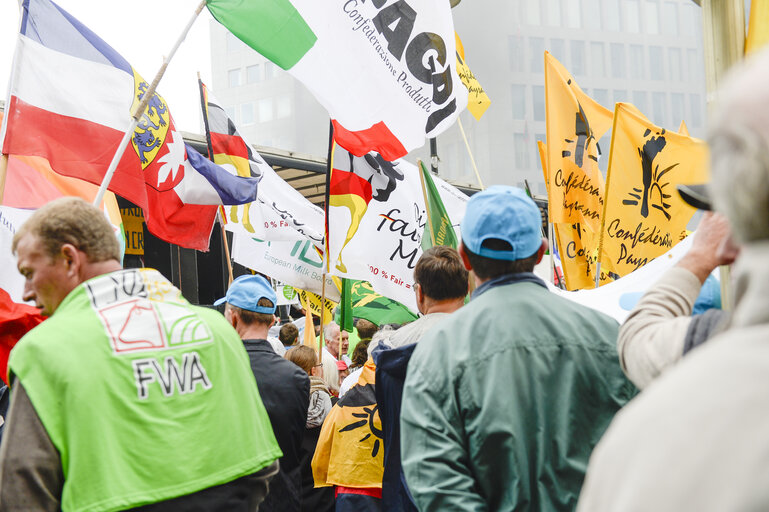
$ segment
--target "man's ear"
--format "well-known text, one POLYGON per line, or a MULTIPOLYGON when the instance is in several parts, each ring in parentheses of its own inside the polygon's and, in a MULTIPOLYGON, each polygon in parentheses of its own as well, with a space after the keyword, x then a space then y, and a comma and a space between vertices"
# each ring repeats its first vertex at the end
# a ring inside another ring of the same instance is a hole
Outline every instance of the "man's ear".
POLYGON ((465 250, 465 248, 462 242, 460 242, 460 243, 457 250, 464 265, 467 270, 470 271, 472 270, 472 266, 465 250))
POLYGON ((74 276, 79 276, 81 269, 86 261, 85 260, 85 254, 79 251, 76 247, 71 244, 64 243, 60 250, 60 256, 64 262, 66 267, 67 275, 71 277, 74 276))
POLYGON ((538 264, 542 261, 544 254, 547 249, 548 245, 548 242, 546 238, 542 238, 541 244, 539 249, 538 250, 536 263, 538 264))

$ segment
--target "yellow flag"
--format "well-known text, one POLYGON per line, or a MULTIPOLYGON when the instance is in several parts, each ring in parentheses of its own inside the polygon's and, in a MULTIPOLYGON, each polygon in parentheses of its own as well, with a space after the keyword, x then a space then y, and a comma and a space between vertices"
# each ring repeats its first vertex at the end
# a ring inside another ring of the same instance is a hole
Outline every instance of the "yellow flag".
POLYGON ((686 227, 696 210, 682 200, 676 190, 678 184, 702 183, 709 181, 707 145, 700 140, 663 129, 654 125, 633 106, 625 103, 616 103, 606 187, 606 203, 602 219, 601 241, 603 266, 604 258, 608 258, 619 277, 626 275, 667 251, 686 236, 686 227))
POLYGON ((683 135, 688 136, 690 135, 688 129, 688 128, 684 120, 682 120, 679 126, 678 133, 683 135))
POLYGON ((333 485, 360 488, 382 488, 383 469, 384 437, 375 394, 375 365, 370 357, 364 366, 357 383, 333 407, 324 421, 311 463, 315 487, 324 487, 333 485))
MULTIPOLYGON (((310 311, 314 315, 320 317, 321 315, 321 297, 314 293, 303 290, 298 290, 300 301, 305 309, 310 311)), ((323 315, 324 326, 333 320, 332 313, 337 304, 336 302, 326 299, 324 303, 325 307, 325 311, 323 315)))
POLYGON ((600 216, 603 204, 604 188, 603 178, 598 166, 598 141, 611 126, 612 113, 584 93, 561 63, 545 51, 545 75, 547 138, 547 165, 551 178, 549 197, 549 215, 552 223, 580 223, 596 232, 600 227, 600 216))
POLYGON ((457 56, 457 71, 460 78, 468 90, 468 101, 467 108, 477 121, 479 120, 488 108, 491 102, 483 88, 465 62, 464 48, 458 34, 455 33, 457 56))
POLYGON ((319 349, 316 341, 314 325, 312 318, 312 312, 307 300, 307 295, 303 297, 300 289, 299 296, 300 303, 305 311, 305 326, 303 336, 303 345, 307 346, 315 350, 319 349))
MULTIPOLYGON (((595 287, 595 273, 597 258, 598 233, 590 231, 579 223, 570 224, 566 223, 558 223, 553 225, 554 236, 563 271, 565 286, 570 291, 584 289, 590 289, 595 287)), ((546 184, 550 183, 547 171, 545 158, 546 152, 546 144, 538 140, 538 145, 546 184)), ((600 282, 602 284, 613 280, 610 273, 611 265, 603 265, 600 282)))
POLYGON ((763 47, 769 40, 769 0, 751 0, 748 31, 745 43, 745 54, 747 55, 763 47))

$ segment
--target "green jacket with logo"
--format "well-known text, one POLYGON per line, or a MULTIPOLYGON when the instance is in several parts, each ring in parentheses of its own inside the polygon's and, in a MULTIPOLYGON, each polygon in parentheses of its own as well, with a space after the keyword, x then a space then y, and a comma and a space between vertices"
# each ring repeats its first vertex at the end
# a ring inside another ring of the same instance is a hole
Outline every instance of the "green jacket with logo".
POLYGON ((117 271, 86 281, 70 293, 51 317, 25 336, 13 350, 9 363, 10 371, 22 384, 54 446, 59 452, 64 479, 61 501, 63 511, 113 511, 163 501, 231 481, 256 472, 281 456, 240 339, 218 311, 191 306, 169 282, 152 269, 117 271))
POLYGON ((621 371, 615 346, 618 326, 612 318, 559 297, 537 283, 522 282, 491 288, 427 333, 416 347, 407 370, 401 416, 403 466, 409 488, 420 510, 503 511, 567 511, 575 508, 591 451, 617 411, 637 392, 621 371))

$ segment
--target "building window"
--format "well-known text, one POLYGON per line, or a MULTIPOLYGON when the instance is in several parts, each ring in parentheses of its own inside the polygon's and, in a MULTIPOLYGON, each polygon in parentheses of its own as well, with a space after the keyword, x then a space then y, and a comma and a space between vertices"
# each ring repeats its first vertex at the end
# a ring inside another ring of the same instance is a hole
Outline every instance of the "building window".
POLYGON ((521 170, 525 170, 529 169, 529 157, 528 146, 526 143, 526 135, 515 133, 514 138, 515 168, 521 170))
POLYGON ((681 20, 682 22, 682 32, 684 36, 693 37, 697 32, 697 28, 700 22, 700 8, 694 5, 689 2, 685 2, 682 6, 681 20))
POLYGON ((533 101, 534 119, 537 121, 546 121, 545 98, 544 86, 533 86, 532 91, 533 101))
POLYGON ((610 45, 611 65, 612 78, 626 78, 625 48, 623 44, 617 43, 613 43, 610 45))
POLYGON ((620 31, 620 21, 619 0, 603 0, 603 4, 604 10, 603 9, 605 29, 609 31, 620 31))
MULTIPOLYGON (((600 20, 601 14, 600 4, 599 0, 583 0, 582 5, 585 13, 584 22, 584 28, 588 30, 600 30, 601 26, 600 20)), ((579 5, 578 1, 573 3, 579 5)))
POLYGON ((684 70, 682 61, 681 50, 678 48, 668 48, 668 55, 670 71, 670 80, 674 82, 679 82, 684 81, 684 70))
POLYGON ((655 80, 665 80, 663 60, 663 51, 661 46, 649 46, 649 61, 650 79, 655 80))
POLYGON ((608 108, 611 104, 609 100, 609 94, 607 89, 595 89, 593 96, 596 101, 603 106, 608 108))
POLYGON ((639 21, 640 17, 639 4, 639 0, 624 0, 623 5, 625 28, 626 31, 632 33, 640 33, 640 25, 639 21))
POLYGON ((244 125, 249 125, 254 123, 254 106, 252 102, 242 104, 240 109, 241 115, 241 123, 244 125))
POLYGON ((641 80, 645 78, 645 63, 643 46, 639 45, 630 45, 629 50, 630 54, 629 58, 630 78, 634 80, 641 80))
POLYGON ((687 49, 687 65, 689 73, 689 81, 695 81, 699 80, 702 75, 702 71, 704 66, 704 62, 701 56, 698 56, 697 50, 691 49, 687 49))
POLYGON ((265 80, 268 80, 274 78, 276 73, 275 69, 275 65, 271 62, 268 61, 264 63, 264 76, 265 80))
POLYGON ((644 115, 648 115, 648 93, 645 91, 633 91, 633 103, 636 108, 641 111, 644 115))
POLYGON ((565 44, 563 39, 550 39, 550 53, 560 62, 566 66, 565 44))
POLYGON ((533 37, 529 39, 530 72, 541 73, 543 72, 544 55, 544 38, 533 37))
POLYGON ((292 111, 290 97, 288 96, 282 96, 277 98, 276 109, 276 119, 285 118, 290 116, 292 111))
POLYGON ((272 121, 274 119, 273 108, 273 98, 263 98, 258 101, 258 119, 260 123, 272 121))
POLYGON ((526 23, 531 26, 535 26, 539 27, 541 24, 540 6, 540 2, 534 1, 525 1, 526 8, 526 23))
POLYGON ((614 90, 614 103, 624 102, 628 102, 630 99, 627 90, 614 90))
POLYGON ((645 33, 654 35, 659 34, 659 4, 655 1, 647 0, 644 4, 644 23, 645 33))
POLYGON ((524 120, 526 117, 526 85, 514 84, 512 86, 512 109, 513 119, 520 120, 524 120))
POLYGON ((592 77, 602 78, 606 76, 605 71, 605 65, 604 44, 599 42, 590 42, 591 60, 592 77))
POLYGON ((247 83, 249 84, 256 83, 261 80, 260 65, 257 64, 246 67, 247 83))
POLYGON ((233 69, 228 71, 228 83, 231 88, 241 86, 241 69, 233 69))
POLYGON ((666 124, 665 120, 666 104, 666 94, 661 92, 653 92, 652 95, 652 114, 653 116, 652 121, 657 125, 661 127, 666 124))
POLYGON ((570 28, 581 28, 581 8, 579 0, 566 0, 564 4, 566 21, 566 26, 570 28))
POLYGON ((236 111, 235 107, 225 107, 225 111, 227 115, 231 120, 236 121, 236 111))
MULTIPOLYGON (((546 25, 553 27, 561 27, 561 9, 560 0, 545 0, 544 4, 545 8, 545 21, 546 25)), ((566 0, 569 1, 575 1, 573 0, 566 0)))
POLYGON ((666 35, 678 35, 678 8, 677 4, 668 1, 663 4, 662 11, 662 33, 666 35))
POLYGON ((585 75, 585 41, 571 41, 570 45, 571 47, 571 72, 575 75, 585 75))
POLYGON ((685 104, 684 95, 680 93, 671 93, 671 111, 672 119, 673 123, 680 123, 685 117, 685 104))
POLYGON ((521 36, 511 36, 508 38, 510 61, 510 67, 513 72, 524 72, 525 61, 524 40, 521 36))
POLYGON ((235 35, 228 31, 227 30, 226 37, 226 49, 228 53, 232 53, 238 51, 242 49, 243 45, 239 39, 235 35))
POLYGON ((702 112, 703 106, 701 102, 699 94, 690 94, 689 97, 691 116, 690 118, 692 125, 696 127, 701 126, 702 122, 702 118, 701 114, 702 112))

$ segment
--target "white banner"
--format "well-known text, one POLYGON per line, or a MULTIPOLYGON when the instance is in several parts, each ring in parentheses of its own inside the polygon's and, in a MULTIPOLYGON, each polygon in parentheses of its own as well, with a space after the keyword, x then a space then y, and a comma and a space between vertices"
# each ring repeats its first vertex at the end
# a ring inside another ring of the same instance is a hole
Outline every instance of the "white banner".
POLYGON ((20 226, 33 214, 35 210, 20 209, 4 206, 0 206, 0 287, 6 291, 14 302, 23 303, 22 298, 25 280, 19 272, 17 268, 17 257, 13 255, 11 250, 13 237, 20 226))

